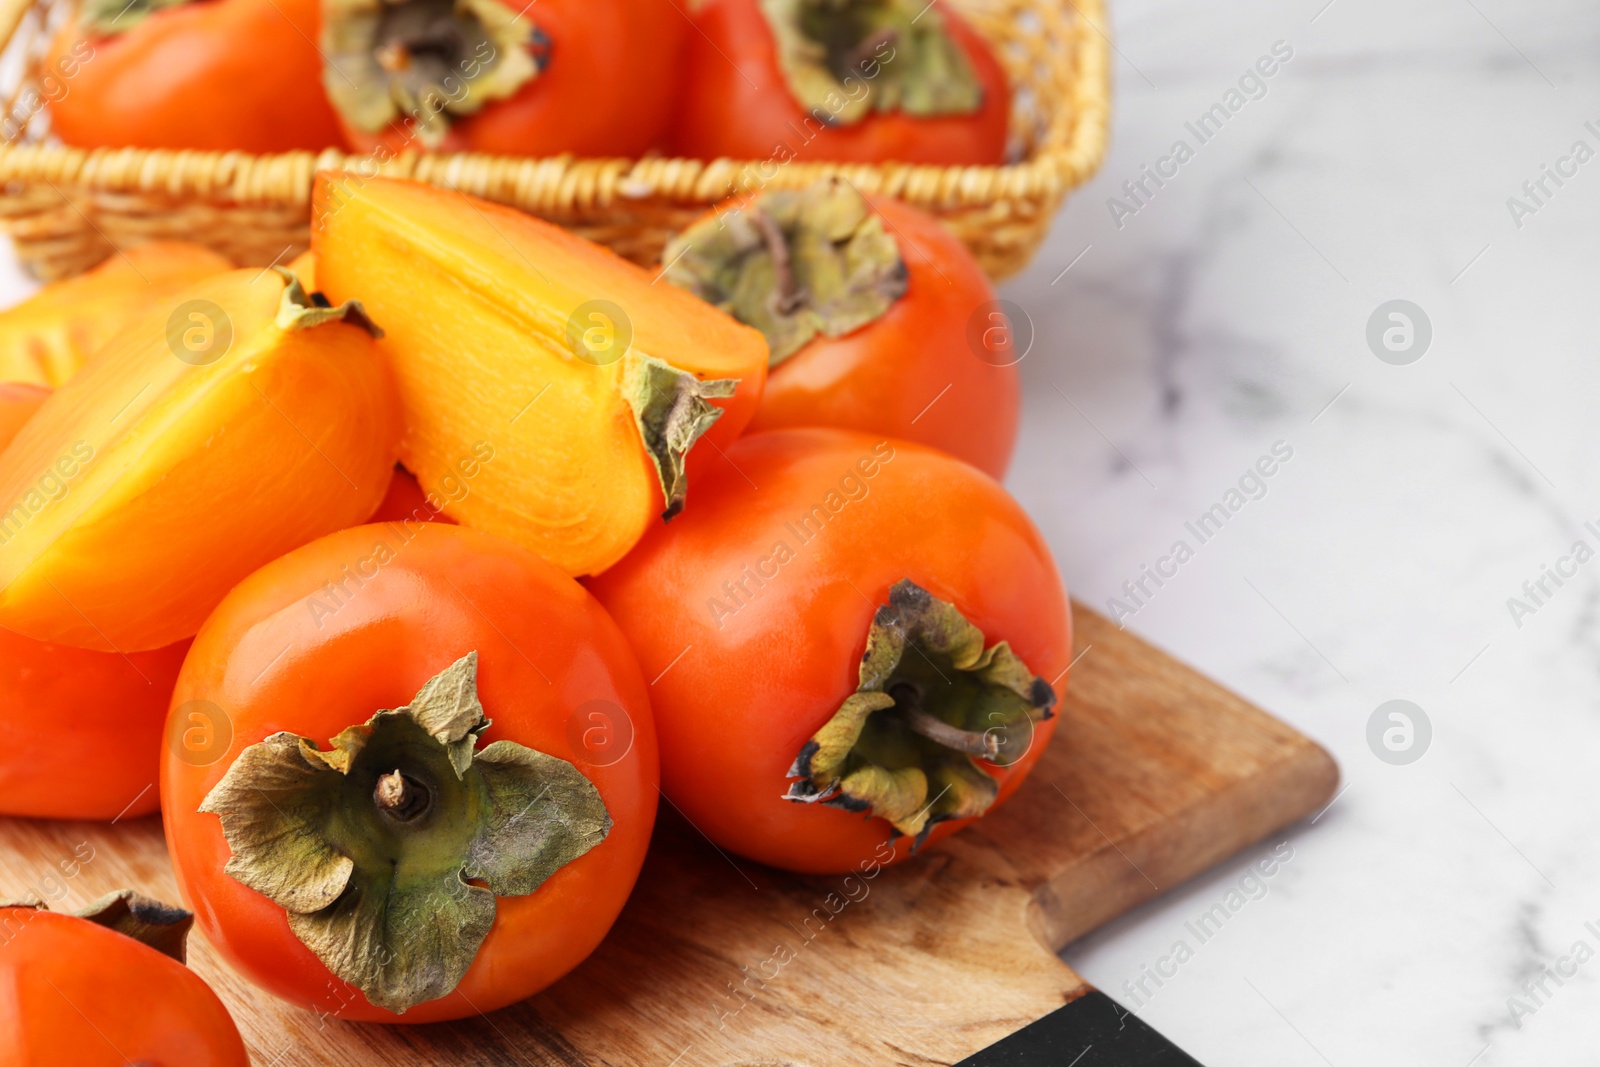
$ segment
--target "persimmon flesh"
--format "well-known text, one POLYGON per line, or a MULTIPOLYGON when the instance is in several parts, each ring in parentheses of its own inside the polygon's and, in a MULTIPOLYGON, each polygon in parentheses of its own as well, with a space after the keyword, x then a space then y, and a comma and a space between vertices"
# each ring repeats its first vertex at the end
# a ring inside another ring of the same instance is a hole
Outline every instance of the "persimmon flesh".
POLYGON ((187 242, 155 242, 118 253, 79 277, 50 284, 0 315, 0 380, 26 382, 53 387, 63 384, 116 332, 150 306, 203 279, 232 269, 228 260, 204 246, 187 242))
POLYGON ((385 495, 400 431, 393 382, 367 328, 347 320, 352 311, 315 307, 287 272, 243 270, 224 274, 182 292, 122 332, 87 368, 48 399, 0 459, 0 625, 38 640, 124 653, 158 648, 194 634, 205 617, 239 579, 270 560, 323 534, 366 520, 385 495))
POLYGON ((312 240, 319 286, 334 302, 359 298, 387 333, 379 344, 395 368, 406 425, 400 459, 430 495, 485 443, 495 451, 473 481, 471 493, 444 508, 453 519, 521 543, 574 576, 597 573, 619 560, 660 517, 682 507, 695 463, 685 472, 685 456, 702 432, 709 444, 695 447, 697 464, 736 437, 754 414, 765 378, 768 346, 760 334, 593 243, 512 209, 419 183, 323 173, 314 193, 312 240))

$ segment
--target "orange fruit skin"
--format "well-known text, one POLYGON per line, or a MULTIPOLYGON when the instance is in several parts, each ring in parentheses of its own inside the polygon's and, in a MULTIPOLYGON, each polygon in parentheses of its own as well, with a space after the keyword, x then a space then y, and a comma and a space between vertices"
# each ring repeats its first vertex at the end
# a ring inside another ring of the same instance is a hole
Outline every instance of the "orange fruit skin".
POLYGON ((948 166, 998 164, 1004 161, 1011 97, 1004 71, 983 37, 947 5, 939 6, 949 35, 962 48, 984 90, 982 105, 975 114, 917 118, 898 111, 871 114, 849 126, 829 126, 809 115, 794 98, 779 65, 771 28, 760 10, 760 0, 706 0, 694 9, 695 32, 689 34, 682 96, 669 146, 676 153, 708 161, 721 157, 743 161, 760 161, 753 169, 760 178, 789 161, 878 163, 887 161, 948 166))
POLYGON ((105 820, 133 818, 153 812, 159 807, 160 745, 170 697, 190 641, 184 640, 158 650, 121 655, 37 641, 6 630, 0 634, 0 815, 36 818, 105 820))
POLYGON ((191 1067, 250 1067, 249 1055, 225 1006, 198 975, 172 958, 125 935, 74 916, 25 908, 0 907, 0 1063, 8 1067, 124 1067, 131 1062, 191 1067))
POLYGON ((157 11, 125 32, 108 37, 85 32, 73 19, 57 34, 41 70, 60 74, 64 91, 50 102, 52 129, 68 145, 273 153, 339 147, 341 140, 338 122, 322 88, 323 64, 317 45, 321 20, 318 0, 206 0, 157 11))

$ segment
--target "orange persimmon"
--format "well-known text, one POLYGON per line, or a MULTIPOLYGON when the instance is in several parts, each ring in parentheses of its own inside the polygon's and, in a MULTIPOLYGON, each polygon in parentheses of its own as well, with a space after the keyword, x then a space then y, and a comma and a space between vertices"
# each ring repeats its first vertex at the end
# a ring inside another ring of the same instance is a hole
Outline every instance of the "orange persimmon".
POLYGON ((449 525, 388 523, 343 529, 273 561, 235 587, 202 627, 180 679, 174 705, 213 708, 230 723, 229 742, 202 761, 183 758, 180 734, 187 726, 174 709, 162 779, 165 828, 177 881, 212 945, 237 972, 297 1006, 352 1022, 427 1022, 476 1016, 533 995, 576 966, 598 945, 625 903, 646 854, 656 813, 659 775, 647 686, 623 634, 592 596, 546 561, 493 535, 449 525))
MULTIPOLYGON (((397 466, 384 499, 367 522, 371 523, 394 522, 440 522, 455 525, 455 520, 442 513, 448 497, 432 496, 424 492, 414 476, 402 467, 397 466)), ((446 493, 451 490, 447 484, 446 493)))
POLYGON ((767 192, 747 202, 724 204, 669 242, 663 253, 665 279, 701 296, 766 334, 772 351, 767 384, 749 433, 808 426, 834 426, 931 445, 1002 479, 1015 444, 1020 416, 1019 349, 1013 342, 1010 318, 973 255, 932 216, 891 198, 867 198, 848 183, 832 178, 802 190, 767 192))
POLYGON ((191 635, 233 584, 262 564, 325 533, 363 521, 379 505, 390 479, 400 427, 393 381, 359 305, 319 307, 288 271, 240 270, 205 281, 162 303, 124 330, 77 376, 48 399, 0 459, 0 625, 29 637, 103 651, 133 652, 157 648, 191 635))
POLYGON ((739 434, 758 405, 768 353, 762 335, 597 245, 506 207, 414 182, 323 173, 314 192, 312 235, 319 286, 334 301, 359 298, 387 332, 379 344, 395 368, 406 425, 400 458, 429 494, 445 498, 444 512, 466 526, 485 529, 522 544, 573 575, 595 574, 619 560, 660 516, 669 517, 683 507, 690 480, 684 458, 703 433, 715 452, 739 434), (469 478, 471 491, 458 499, 444 491, 446 478, 469 478))
POLYGON ((684 82, 671 146, 677 153, 707 160, 719 157, 765 161, 755 169, 764 173, 791 161, 898 162, 941 165, 991 165, 1003 162, 1012 100, 1003 68, 984 38, 948 5, 914 0, 706 0, 693 6, 695 32, 689 35, 684 82))
POLYGON ((314 292, 318 290, 315 273, 315 255, 308 249, 289 262, 288 269, 298 277, 307 292, 314 292))
POLYGON ((97 267, 76 278, 47 285, 32 296, 0 314, 0 380, 30 382, 54 387, 62 384, 119 329, 150 306, 203 279, 229 270, 232 266, 224 257, 198 244, 162 240, 114 254, 97 267))
POLYGON ((26 423, 37 411, 51 393, 50 387, 26 382, 7 381, 0 383, 0 451, 4 450, 26 423))
MULTIPOLYGON (((126 656, 45 643, 0 628, 0 814, 12 816, 93 819, 143 815, 157 809, 160 740, 172 691, 189 642, 126 656), (71 723, 71 744, 61 743, 62 723, 71 723)), ((0 451, 9 443, 51 392, 48 388, 20 383, 0 383, 0 451)))
POLYGON ((144 815, 157 810, 161 739, 175 682, 190 643, 188 639, 151 651, 121 655, 38 641, 0 628, 0 814, 20 817, 106 820, 144 815))
POLYGON ((701 505, 669 529, 655 531, 616 568, 588 584, 633 645, 652 684, 651 698, 660 740, 663 794, 717 846, 774 866, 811 873, 840 872, 896 862, 980 819, 1012 795, 1038 761, 1056 728, 1073 647, 1068 600, 1044 537, 1005 489, 973 468, 927 447, 832 429, 810 428, 749 435, 728 450, 733 467, 703 481, 701 505))
POLYGON ((436 0, 325 0, 322 49, 326 58, 324 84, 351 147, 381 160, 406 148, 532 156, 638 156, 659 143, 672 117, 690 22, 671 0, 459 0, 448 6, 436 0))
POLYGON ((184 966, 185 941, 193 915, 126 891, 103 897, 78 913, 52 912, 37 902, 0 902, 0 1063, 8 1067, 124 1067, 129 1064, 180 1067, 249 1067, 249 1057, 236 1026, 222 1002, 198 975, 184 966))
POLYGON ((86 0, 55 38, 42 66, 49 76, 59 75, 62 91, 49 97, 52 131, 69 145, 208 150, 269 153, 337 147, 341 142, 338 122, 322 87, 322 58, 315 44, 321 22, 319 0, 163 0, 141 3, 124 0, 86 0))

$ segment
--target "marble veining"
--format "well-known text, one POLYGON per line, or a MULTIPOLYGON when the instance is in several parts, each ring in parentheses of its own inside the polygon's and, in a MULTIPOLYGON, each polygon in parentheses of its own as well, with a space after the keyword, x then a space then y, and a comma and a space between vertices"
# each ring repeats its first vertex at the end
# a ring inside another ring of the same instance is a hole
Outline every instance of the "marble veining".
POLYGON ((1027 423, 1009 483, 1046 530, 1074 594, 1103 610, 1276 440, 1295 456, 1124 623, 1311 734, 1340 759, 1345 787, 1329 810, 1068 948, 1065 959, 1207 1064, 1489 1067, 1599 1063, 1600 971, 1600 812, 1593 763, 1600 736, 1600 565, 1582 565, 1519 620, 1507 606, 1582 539, 1600 551, 1596 434, 1600 162, 1567 163, 1564 185, 1533 186, 1543 202, 1532 215, 1508 207, 1582 139, 1600 149, 1600 10, 1564 0, 1517 5, 1501 0, 1352 0, 1204 5, 1128 0, 1112 5, 1119 54, 1114 144, 1101 174, 1068 202, 1036 264, 1004 288, 1031 316, 1040 340, 1024 365, 1027 423), (1131 215, 1115 203, 1275 41, 1289 42, 1293 57, 1131 215), (1408 366, 1382 363, 1367 342, 1368 317, 1397 297, 1420 305, 1434 329, 1429 351, 1408 366), (1433 728, 1426 754, 1405 766, 1383 762, 1368 743, 1368 718, 1397 697, 1422 707, 1433 728), (1282 841, 1295 855, 1203 945, 1189 928, 1282 841), (1162 959, 1173 977, 1140 982, 1162 959))

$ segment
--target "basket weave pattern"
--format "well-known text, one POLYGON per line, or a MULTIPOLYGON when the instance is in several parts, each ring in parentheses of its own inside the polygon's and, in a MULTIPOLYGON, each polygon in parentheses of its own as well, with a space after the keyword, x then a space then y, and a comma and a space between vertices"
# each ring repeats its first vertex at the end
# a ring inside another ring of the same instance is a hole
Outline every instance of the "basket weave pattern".
POLYGON ((242 266, 282 261, 307 247, 311 182, 318 169, 413 178, 507 204, 559 223, 643 265, 655 264, 666 241, 704 211, 729 196, 771 188, 802 188, 823 175, 839 175, 867 192, 893 196, 931 212, 964 241, 993 278, 1022 270, 1043 239, 1051 217, 1066 193, 1092 175, 1104 152, 1109 113, 1108 51, 1101 0, 951 0, 995 47, 1015 90, 1010 132, 1018 163, 988 167, 945 167, 898 164, 831 164, 736 160, 526 158, 472 154, 399 153, 382 162, 336 150, 277 154, 69 148, 48 143, 48 103, 38 109, 37 68, 52 32, 69 16, 71 0, 0 0, 0 33, 7 42, 0 91, 7 115, 32 116, 17 141, 0 148, 0 227, 11 236, 23 267, 43 281, 76 275, 119 249, 154 239, 179 238, 205 243, 242 266))

